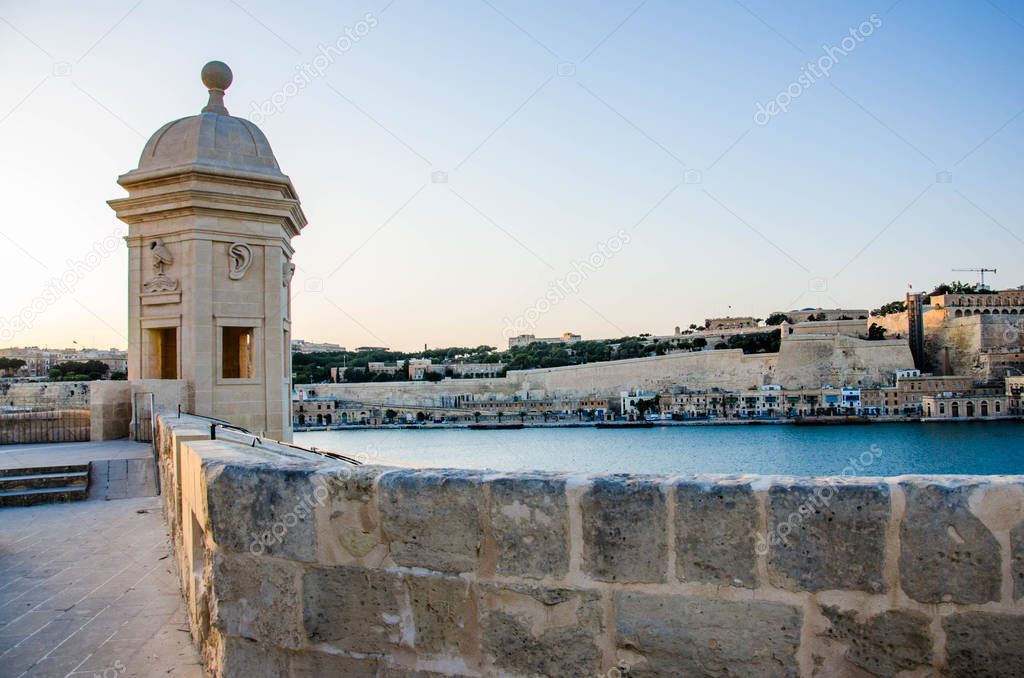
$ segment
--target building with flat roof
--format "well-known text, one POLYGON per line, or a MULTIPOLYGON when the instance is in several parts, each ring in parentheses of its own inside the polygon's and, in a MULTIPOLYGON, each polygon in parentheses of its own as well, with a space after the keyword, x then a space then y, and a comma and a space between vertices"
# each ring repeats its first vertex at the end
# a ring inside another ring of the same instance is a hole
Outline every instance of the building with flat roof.
POLYGON ((787 316, 792 324, 817 320, 839 321, 840 320, 866 320, 869 315, 868 309, 849 309, 835 308, 831 309, 815 308, 805 308, 796 310, 772 312, 772 316, 780 313, 787 316))
POLYGON ((292 340, 291 346, 293 353, 335 352, 345 352, 345 347, 337 344, 326 342, 310 342, 299 339, 292 340))
POLYGON ((969 315, 987 315, 991 314, 1008 315, 1019 315, 1024 312, 1024 289, 1017 288, 986 293, 931 295, 930 304, 933 308, 946 309, 946 317, 963 317, 969 315))
POLYGON ((989 395, 945 393, 922 396, 921 407, 923 416, 927 418, 946 419, 1003 417, 1011 415, 1010 397, 1005 395, 989 395))
POLYGON ((757 328, 759 324, 758 319, 751 317, 737 317, 725 316, 727 317, 709 318, 705 319, 705 329, 711 330, 757 328))
POLYGON ((950 393, 968 395, 974 391, 973 378, 960 376, 918 375, 903 377, 897 376, 896 383, 896 393, 897 407, 900 413, 904 413, 910 410, 922 411, 923 397, 931 395, 937 395, 950 393))
POLYGON ((582 341, 582 336, 571 332, 566 332, 559 337, 539 338, 531 334, 523 334, 508 338, 508 348, 523 347, 533 343, 554 344, 573 344, 582 341))

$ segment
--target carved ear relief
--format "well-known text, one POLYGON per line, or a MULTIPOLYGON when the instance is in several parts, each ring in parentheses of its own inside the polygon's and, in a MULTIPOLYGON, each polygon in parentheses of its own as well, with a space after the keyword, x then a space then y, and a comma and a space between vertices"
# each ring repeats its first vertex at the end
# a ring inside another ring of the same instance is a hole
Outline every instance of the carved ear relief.
POLYGON ((253 255, 251 248, 245 243, 237 242, 230 245, 228 249, 228 254, 230 261, 230 266, 228 275, 231 280, 238 280, 242 279, 248 270, 252 263, 253 255))

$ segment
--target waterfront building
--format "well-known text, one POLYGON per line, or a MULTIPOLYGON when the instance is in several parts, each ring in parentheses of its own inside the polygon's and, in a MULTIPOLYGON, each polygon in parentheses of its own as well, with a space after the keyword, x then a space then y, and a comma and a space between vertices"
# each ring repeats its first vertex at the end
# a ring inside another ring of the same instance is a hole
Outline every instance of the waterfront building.
POLYGON ((1011 415, 1010 400, 1009 396, 1003 395, 986 395, 962 393, 925 394, 922 398, 922 413, 925 418, 944 419, 1004 417, 1011 415))
POLYGON ((640 411, 637 406, 642 401, 655 400, 657 405, 658 394, 652 391, 647 391, 640 389, 631 389, 620 393, 620 412, 622 416, 628 419, 635 419, 640 417, 640 411))
POLYGON ((863 413, 867 415, 894 415, 899 413, 897 390, 895 386, 886 386, 874 388, 861 388, 861 408, 863 413))
POLYGON ((906 377, 896 376, 897 406, 899 413, 921 413, 924 395, 935 395, 945 393, 967 394, 973 392, 973 380, 969 377, 933 375, 919 375, 906 377))
POLYGON ((1009 399, 1009 407, 1012 414, 1017 415, 1024 415, 1024 375, 1015 375, 1006 377, 1005 382, 1005 393, 1009 399))

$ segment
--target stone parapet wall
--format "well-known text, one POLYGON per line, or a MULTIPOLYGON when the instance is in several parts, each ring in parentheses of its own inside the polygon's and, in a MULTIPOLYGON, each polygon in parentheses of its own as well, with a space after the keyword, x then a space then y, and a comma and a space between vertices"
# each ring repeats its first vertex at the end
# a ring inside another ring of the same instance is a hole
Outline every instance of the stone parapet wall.
POLYGON ((212 675, 479 676, 649 676, 1022 675, 1024 663, 1024 477, 937 477, 806 479, 741 476, 590 476, 357 467, 295 454, 287 457, 229 442, 204 440, 204 425, 188 419, 161 419, 159 430, 165 502, 194 636, 212 675))

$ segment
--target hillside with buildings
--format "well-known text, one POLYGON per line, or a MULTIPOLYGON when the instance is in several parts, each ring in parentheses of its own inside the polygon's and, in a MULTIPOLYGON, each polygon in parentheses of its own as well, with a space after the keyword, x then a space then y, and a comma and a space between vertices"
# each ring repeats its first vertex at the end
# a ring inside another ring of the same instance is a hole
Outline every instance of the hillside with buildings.
POLYGON ((1011 416, 1018 412, 1005 378, 1024 373, 1021 325, 1024 291, 1017 289, 995 292, 955 283, 938 286, 930 295, 912 295, 874 310, 810 308, 771 312, 765 321, 754 317, 719 317, 664 335, 645 335, 591 341, 571 332, 550 339, 524 335, 510 338, 507 351, 489 347, 438 349, 409 354, 378 349, 359 352, 297 355, 292 425, 303 427, 355 423, 506 420, 531 421, 603 421, 611 419, 720 420, 799 418, 839 416, 895 418, 1011 416), (321 377, 311 384, 299 376, 321 377))

